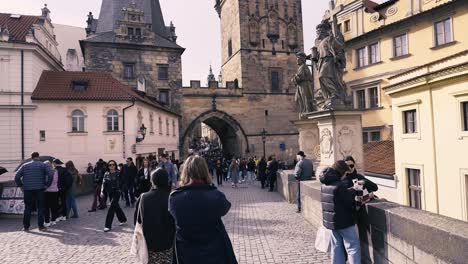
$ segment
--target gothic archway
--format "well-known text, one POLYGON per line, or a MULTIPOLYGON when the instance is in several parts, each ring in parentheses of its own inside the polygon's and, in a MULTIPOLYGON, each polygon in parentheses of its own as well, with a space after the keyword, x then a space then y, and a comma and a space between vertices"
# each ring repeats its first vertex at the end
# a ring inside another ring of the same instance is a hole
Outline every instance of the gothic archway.
POLYGON ((249 148, 248 139, 241 125, 231 116, 223 111, 215 110, 211 110, 201 114, 192 121, 185 130, 181 139, 180 152, 185 157, 188 153, 189 141, 196 127, 202 123, 207 125, 216 132, 220 139, 223 149, 224 155, 239 157, 243 156, 249 152, 249 148))

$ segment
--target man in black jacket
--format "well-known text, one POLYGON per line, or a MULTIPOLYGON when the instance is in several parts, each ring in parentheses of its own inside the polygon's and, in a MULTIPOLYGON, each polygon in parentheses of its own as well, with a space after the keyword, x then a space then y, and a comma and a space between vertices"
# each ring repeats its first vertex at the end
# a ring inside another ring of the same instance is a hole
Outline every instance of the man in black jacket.
POLYGON ((126 163, 123 167, 120 175, 121 179, 121 188, 125 198, 126 203, 126 207, 130 207, 130 201, 133 208, 134 205, 136 200, 135 197, 134 192, 135 190, 136 180, 138 172, 137 167, 134 165, 133 160, 130 156, 128 159, 127 157, 126 163))
POLYGON ((346 176, 351 170, 345 161, 341 160, 336 162, 331 168, 327 168, 320 174, 320 180, 322 184, 321 193, 323 220, 324 227, 331 230, 331 247, 332 263, 346 263, 345 251, 348 255, 350 264, 361 264, 361 256, 360 243, 355 223, 356 206, 355 199, 355 191, 347 187, 346 176))
POLYGON ((63 163, 62 161, 58 159, 54 159, 53 164, 58 174, 58 180, 59 198, 60 204, 59 213, 59 217, 55 220, 60 221, 64 221, 66 220, 67 212, 66 200, 67 194, 70 190, 72 186, 73 182, 73 178, 66 168, 62 167, 63 163))
POLYGON ((277 174, 279 167, 279 165, 274 156, 270 156, 268 159, 267 168, 267 174, 269 182, 269 192, 273 192, 275 183, 277 179, 277 174))

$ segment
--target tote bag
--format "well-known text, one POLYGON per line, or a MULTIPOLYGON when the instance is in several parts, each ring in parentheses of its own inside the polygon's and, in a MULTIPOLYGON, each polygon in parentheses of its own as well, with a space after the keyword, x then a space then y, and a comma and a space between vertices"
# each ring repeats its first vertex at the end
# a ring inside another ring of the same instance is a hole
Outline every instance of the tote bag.
POLYGON ((143 201, 143 195, 142 193, 140 200, 137 216, 140 215, 141 220, 141 225, 137 220, 135 226, 132 243, 130 253, 131 251, 131 254, 136 256, 139 261, 144 264, 148 264, 148 250, 145 238, 143 232, 143 216, 141 215, 140 214, 143 201))
POLYGON ((321 226, 318 230, 317 232, 315 244, 315 248, 320 251, 325 253, 330 252, 331 235, 331 231, 327 229, 323 226, 321 226))

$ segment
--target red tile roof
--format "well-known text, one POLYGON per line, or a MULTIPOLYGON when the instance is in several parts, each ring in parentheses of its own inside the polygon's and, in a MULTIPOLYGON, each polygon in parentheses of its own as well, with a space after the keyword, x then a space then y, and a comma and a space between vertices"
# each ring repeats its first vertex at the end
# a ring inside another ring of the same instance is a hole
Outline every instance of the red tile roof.
POLYGON ((130 101, 134 100, 139 101, 174 115, 177 115, 162 105, 151 97, 141 94, 130 87, 121 83, 116 79, 112 77, 110 73, 100 72, 66 72, 44 71, 31 97, 34 100, 67 100, 90 101, 130 101), (87 82, 87 88, 83 91, 76 91, 72 89, 73 82, 87 82))
POLYGON ((28 32, 32 25, 40 23, 43 18, 39 16, 32 16, 22 15, 18 18, 12 18, 10 14, 0 13, 0 26, 2 29, 7 28, 9 32, 9 41, 16 42, 25 42, 25 38, 28 32))
POLYGON ((364 145, 364 154, 365 168, 365 172, 378 174, 392 176, 395 174, 395 166, 394 145, 394 141, 382 141, 378 142, 372 142, 364 145))

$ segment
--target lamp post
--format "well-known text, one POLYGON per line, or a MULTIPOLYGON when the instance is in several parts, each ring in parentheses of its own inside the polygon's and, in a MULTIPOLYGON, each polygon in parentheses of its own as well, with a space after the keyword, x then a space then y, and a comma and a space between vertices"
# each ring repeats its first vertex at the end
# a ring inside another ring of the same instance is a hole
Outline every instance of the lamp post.
POLYGON ((262 135, 263 149, 263 156, 266 160, 266 151, 265 147, 267 132, 264 127, 263 129, 262 127, 261 137, 262 135))
POLYGON ((145 138, 147 129, 144 125, 143 123, 138 132, 138 134, 136 140, 137 143, 142 142, 145 138))

